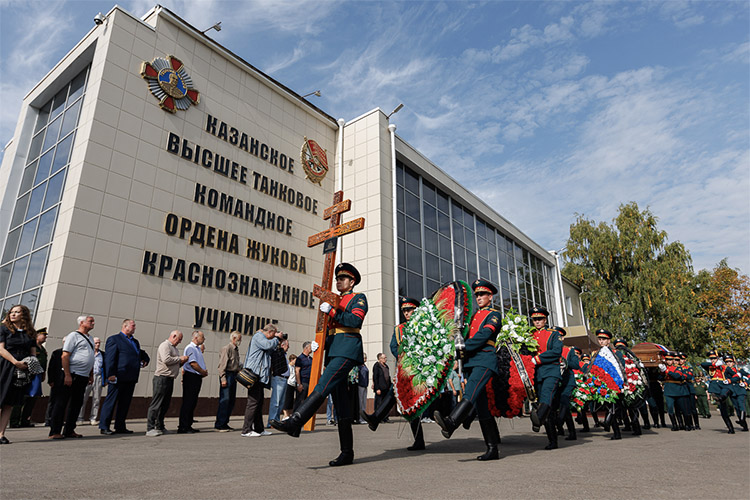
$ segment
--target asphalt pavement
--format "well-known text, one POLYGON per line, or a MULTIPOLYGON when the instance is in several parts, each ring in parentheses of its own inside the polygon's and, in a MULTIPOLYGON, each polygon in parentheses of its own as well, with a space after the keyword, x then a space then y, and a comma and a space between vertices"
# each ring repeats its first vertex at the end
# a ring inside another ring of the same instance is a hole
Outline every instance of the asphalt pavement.
MULTIPOLYGON (((373 433, 364 425, 354 425, 355 464, 334 469, 326 464, 339 453, 336 428, 318 418, 316 431, 296 439, 274 431, 272 436, 243 438, 239 431, 220 433, 213 429, 213 419, 199 418, 195 426, 203 432, 195 434, 169 434, 158 437, 145 437, 145 420, 127 421, 133 435, 102 436, 97 428, 85 424, 77 429, 85 438, 48 441, 48 428, 9 429, 6 434, 13 444, 0 446, 0 499, 200 498, 358 499, 401 498, 490 498, 621 499, 651 498, 750 499, 750 432, 728 435, 716 411, 711 419, 701 419, 703 430, 689 432, 652 429, 637 438, 625 432, 621 441, 611 441, 602 428, 578 435, 578 441, 561 440, 559 450, 545 451, 545 433, 532 433, 529 418, 500 419, 501 460, 483 463, 474 458, 485 450, 477 423, 468 432, 460 428, 449 441, 442 437, 436 424, 424 424, 427 450, 413 453, 405 449, 412 442, 409 427, 402 418, 393 418, 373 433)), ((176 419, 167 419, 167 428, 176 429, 176 419)), ((242 420, 234 418, 229 424, 239 429, 242 420)))

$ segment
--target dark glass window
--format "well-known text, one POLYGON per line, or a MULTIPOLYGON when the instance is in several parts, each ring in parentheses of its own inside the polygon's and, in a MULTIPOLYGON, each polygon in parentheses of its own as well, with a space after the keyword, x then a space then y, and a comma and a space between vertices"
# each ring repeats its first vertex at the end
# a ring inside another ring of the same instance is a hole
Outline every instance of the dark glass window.
POLYGON ((415 195, 406 191, 405 198, 405 210, 406 214, 416 219, 417 220, 421 220, 420 213, 420 205, 419 198, 415 195))
POLYGON ((39 225, 34 243, 33 249, 35 250, 50 242, 51 240, 54 229, 58 207, 55 208, 44 213, 43 213, 39 219, 39 225))
POLYGON ((407 242, 412 243, 418 246, 421 246, 421 228, 420 223, 410 217, 406 217, 406 238, 407 242))
POLYGON ((19 239, 20 239, 22 228, 20 227, 10 232, 6 241, 6 244, 2 260, 2 264, 9 262, 15 257, 19 239))
POLYGON ((449 210, 450 203, 449 198, 445 193, 439 192, 437 198, 437 205, 438 209, 442 211, 443 213, 448 214, 449 210))
POLYGON ((433 229, 437 229, 437 210, 433 207, 427 204, 423 204, 423 208, 424 222, 425 226, 433 229))
POLYGON ((31 255, 29 266, 26 277, 24 289, 29 289, 37 286, 41 284, 47 254, 49 247, 47 246, 31 255))
POLYGON ((411 271, 422 274, 422 253, 420 248, 413 245, 407 244, 407 250, 406 248, 407 258, 406 260, 407 264, 407 268, 411 271))
POLYGON ((28 264, 29 257, 27 256, 15 261, 11 275, 7 293, 11 295, 21 292, 28 264))
POLYGON ((438 211, 438 230, 440 234, 450 238, 450 219, 448 215, 438 211))
POLYGON ((51 147, 57 142, 59 130, 61 126, 62 122, 62 118, 58 117, 49 123, 45 136, 45 139, 43 144, 42 151, 46 151, 47 149, 51 147))
POLYGON ((25 218, 29 200, 32 194, 28 193, 17 199, 16 206, 14 210, 14 214, 11 223, 11 228, 15 228, 17 226, 22 223, 25 218))
POLYGON ((450 261, 440 259, 440 269, 441 283, 445 283, 453 280, 453 269, 452 265, 450 261))
POLYGON ((428 182, 424 181, 422 187, 423 191, 422 195, 425 202, 431 204, 432 206, 436 206, 436 190, 434 186, 428 182))
POLYGON ((464 245, 464 230, 461 224, 454 220, 453 225, 453 239, 456 244, 464 245))
POLYGON ((407 190, 414 194, 418 196, 419 194, 419 177, 411 170, 407 168, 405 171, 405 186, 407 190))
POLYGON ((440 277, 439 258, 431 254, 427 253, 425 256, 426 273, 427 277, 439 281, 440 277))
POLYGON ((439 238, 437 233, 427 228, 424 229, 425 243, 424 247, 427 252, 430 252, 436 255, 439 255, 439 238))
POLYGON ((451 243, 449 238, 442 235, 441 234, 439 243, 440 251, 439 253, 440 257, 448 260, 452 260, 451 243))

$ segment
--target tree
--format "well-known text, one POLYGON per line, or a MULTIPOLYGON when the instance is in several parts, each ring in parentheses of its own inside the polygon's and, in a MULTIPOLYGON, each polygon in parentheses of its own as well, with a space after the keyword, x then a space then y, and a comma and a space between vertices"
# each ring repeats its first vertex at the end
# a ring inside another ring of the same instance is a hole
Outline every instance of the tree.
POLYGON ((603 222, 597 223, 580 215, 570 229, 570 236, 565 248, 563 274, 582 289, 581 297, 586 314, 593 328, 606 328, 616 336, 638 341, 647 340, 664 344, 674 349, 688 351, 703 350, 707 340, 705 325, 697 313, 698 302, 696 296, 699 283, 693 272, 690 254, 681 242, 667 242, 667 233, 657 228, 657 219, 648 209, 640 211, 636 202, 620 206, 612 225, 603 222))
POLYGON ((712 270, 699 297, 700 314, 707 324, 711 346, 721 351, 731 352, 739 358, 745 359, 750 356, 750 278, 737 270, 729 267, 725 258, 712 270))

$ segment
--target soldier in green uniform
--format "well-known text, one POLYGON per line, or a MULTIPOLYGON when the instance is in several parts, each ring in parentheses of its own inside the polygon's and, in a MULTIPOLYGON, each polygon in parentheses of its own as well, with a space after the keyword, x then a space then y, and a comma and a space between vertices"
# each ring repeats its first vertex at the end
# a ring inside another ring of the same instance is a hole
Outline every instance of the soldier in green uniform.
POLYGON ((703 418, 711 418, 710 407, 708 400, 707 384, 704 377, 701 376, 696 378, 696 382, 694 385, 696 393, 696 405, 699 416, 703 418))
POLYGON ((441 428, 444 437, 448 438, 463 421, 475 407, 487 449, 486 453, 476 458, 481 461, 498 459, 500 437, 496 422, 489 411, 486 393, 486 386, 491 377, 498 374, 497 358, 495 352, 495 342, 498 331, 501 327, 501 313, 491 307, 493 295, 497 293, 496 287, 489 281, 479 278, 472 285, 479 308, 471 319, 468 335, 464 345, 456 344, 456 356, 464 359, 465 375, 467 379, 463 398, 448 416, 442 416, 439 410, 435 412, 435 420, 441 428))
MULTIPOLYGON (((419 301, 415 299, 406 297, 400 298, 400 309, 405 320, 394 328, 390 343, 390 350, 396 360, 398 359, 398 348, 403 338, 404 329, 416 308, 419 306, 419 301)), ((379 425, 390 413, 396 403, 393 387, 392 385, 390 390, 373 414, 367 414, 363 409, 360 413, 361 417, 368 423, 368 427, 373 431, 376 431, 379 425)), ((419 419, 416 418, 409 423, 414 437, 414 443, 410 446, 406 448, 409 451, 425 450, 425 446, 422 427, 419 419)))
MULTIPOLYGON (((642 432, 639 420, 639 414, 636 408, 626 408, 621 398, 616 405, 624 423, 623 431, 632 431, 633 435, 638 436, 642 435, 642 432)), ((628 348, 627 340, 621 339, 617 339, 614 344, 616 349, 616 355, 624 368, 625 358, 624 350, 628 348)))
POLYGON ((708 392, 712 394, 718 404, 720 413, 724 422, 727 427, 729 435, 735 433, 733 425, 729 416, 727 402, 730 392, 729 382, 725 376, 725 367, 723 359, 718 355, 717 351, 711 350, 708 354, 708 360, 702 363, 701 366, 709 375, 709 380, 708 392))
POLYGON ((686 420, 686 426, 696 430, 701 430, 698 418, 698 414, 696 402, 695 377, 693 369, 687 362, 687 354, 680 352, 679 357, 680 368, 686 377, 685 386, 688 391, 688 395, 686 398, 685 410, 686 420))
POLYGON ((329 394, 333 394, 333 402, 338 414, 338 430, 341 454, 329 462, 329 466, 340 466, 352 464, 354 459, 352 426, 353 420, 351 406, 348 402, 347 385, 348 374, 353 367, 363 364, 363 350, 360 330, 368 308, 365 295, 353 292, 353 288, 362 280, 360 274, 354 266, 348 263, 341 263, 335 268, 336 286, 341 298, 337 308, 326 302, 320 303, 320 310, 331 318, 326 338, 325 355, 325 369, 313 391, 290 418, 282 421, 274 420, 270 422, 273 427, 294 437, 298 437, 303 426, 314 414, 329 394))
POLYGON ((737 423, 741 426, 743 431, 748 432, 748 425, 746 419, 745 407, 746 385, 742 379, 740 372, 736 369, 734 355, 724 355, 724 360, 726 367, 724 372, 726 378, 729 382, 731 391, 730 396, 738 417, 737 423))
POLYGON ((665 356, 666 364, 659 364, 660 373, 659 378, 664 383, 664 394, 668 416, 672 425, 671 430, 674 431, 680 430, 676 418, 675 414, 677 399, 682 396, 683 392, 682 387, 686 378, 682 372, 675 366, 676 353, 670 351, 665 356))
POLYGON ((539 347, 536 355, 531 359, 535 366, 535 385, 538 402, 538 407, 534 407, 531 412, 532 430, 537 433, 543 423, 548 439, 545 449, 549 450, 558 448, 557 433, 555 424, 557 407, 554 401, 558 386, 562 378, 560 363, 563 349, 563 343, 558 332, 546 329, 549 313, 547 309, 539 305, 531 310, 531 320, 535 329, 533 333, 539 347))

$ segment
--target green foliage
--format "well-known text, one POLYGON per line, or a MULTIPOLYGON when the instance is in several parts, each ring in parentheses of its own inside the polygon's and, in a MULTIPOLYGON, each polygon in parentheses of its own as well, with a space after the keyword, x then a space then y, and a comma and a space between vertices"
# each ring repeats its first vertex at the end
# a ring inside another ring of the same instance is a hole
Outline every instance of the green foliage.
POLYGON ((620 206, 618 214, 611 225, 603 222, 597 223, 580 215, 570 229, 570 236, 565 249, 563 274, 582 289, 581 299, 592 328, 607 328, 616 336, 631 340, 663 343, 677 350, 688 351, 703 349, 707 340, 706 326, 698 315, 696 289, 699 284, 693 272, 690 254, 680 242, 667 243, 667 233, 657 227, 658 220, 648 209, 640 211, 636 202, 620 206))

